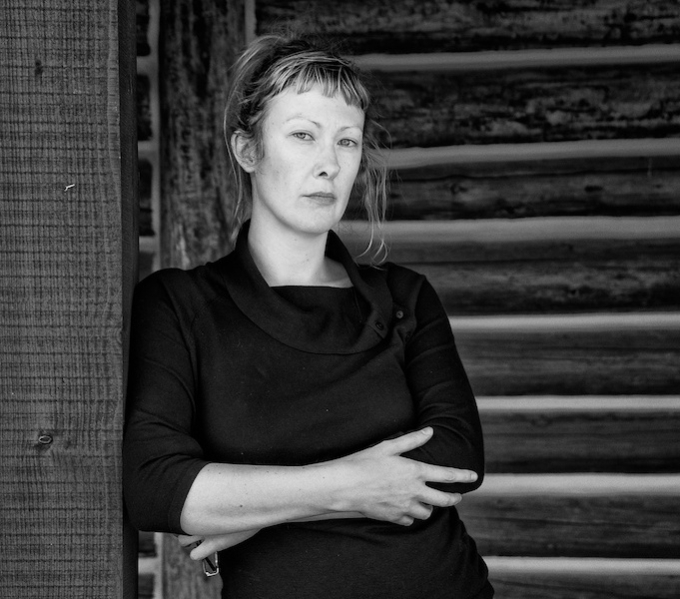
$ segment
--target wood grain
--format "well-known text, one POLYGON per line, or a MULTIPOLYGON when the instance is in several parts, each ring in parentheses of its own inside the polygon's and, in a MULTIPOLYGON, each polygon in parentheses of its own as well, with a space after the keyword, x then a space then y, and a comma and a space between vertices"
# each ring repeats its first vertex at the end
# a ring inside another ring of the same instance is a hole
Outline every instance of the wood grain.
MULTIPOLYGON (((385 234, 389 247, 388 259, 408 266, 428 277, 451 315, 594 312, 637 310, 676 310, 680 294, 680 220, 676 217, 650 217, 638 218, 572 217, 462 221, 408 221, 387 223, 385 234)), ((367 237, 362 223, 348 222, 341 229, 342 237, 357 256, 365 246, 367 237)))
POLYGON ((595 319, 589 321, 589 326, 571 329, 559 326, 559 318, 542 320, 540 327, 526 326, 522 323, 505 327, 470 327, 465 330, 454 330, 460 354, 477 395, 532 395, 536 394, 575 395, 675 394, 680 387, 680 328, 667 329, 663 325, 635 328, 624 325, 611 327, 603 326, 595 319))
MULTIPOLYGON (((541 216, 639 216, 680 214, 680 175, 677 167, 680 157, 601 157, 597 160, 582 158, 554 160, 529 159, 525 161, 489 162, 443 165, 392 171, 388 215, 389 220, 435 220, 473 218, 521 218, 541 216)), ((361 213, 353 205, 349 214, 360 218, 361 213)))
POLYGON ((21 599, 47 595, 89 599, 130 596, 129 562, 123 560, 123 535, 120 448, 123 424, 125 314, 132 291, 137 232, 134 205, 136 155, 134 149, 134 56, 119 51, 119 39, 134 39, 134 8, 129 4, 105 0, 65 2, 20 1, 4 1, 0 51, 0 78, 5 84, 0 95, 0 128, 3 132, 0 184, 0 372, 0 492, 2 537, 10 551, 3 551, 0 596, 21 599))
POLYGON ((327 0, 258 0, 256 7, 258 33, 266 32, 282 23, 324 33, 329 39, 339 41, 347 51, 356 54, 376 52, 393 53, 468 51, 493 49, 545 48, 571 46, 610 46, 677 41, 679 32, 677 3, 667 0, 650 3, 643 0, 627 0, 615 3, 599 0, 558 1, 547 4, 538 0, 517 0, 476 3, 454 1, 427 3, 410 0, 368 2, 357 0, 334 2, 327 0))
POLYGON ((243 1, 183 0, 172 3, 163 3, 161 13, 160 91, 161 105, 161 191, 165 208, 161 216, 162 265, 186 268, 220 257, 231 247, 231 218, 233 191, 229 182, 226 149, 222 133, 223 113, 229 85, 229 68, 245 41, 243 1))
MULTIPOLYGON (((441 264, 409 264, 413 269, 425 275, 434 286, 449 313, 457 315, 474 314, 570 313, 584 311, 598 312, 636 310, 677 310, 680 293, 680 243, 670 242, 666 245, 653 242, 635 244, 616 244, 621 251, 621 256, 606 255, 614 248, 594 244, 582 249, 579 257, 566 253, 560 258, 546 257, 542 260, 516 259, 510 254, 507 261, 487 261, 441 264)), ((541 257, 543 248, 536 246, 536 255, 541 257)))
POLYGON ((677 497, 655 496, 652 489, 648 496, 610 494, 601 496, 577 495, 539 495, 534 497, 505 495, 485 496, 480 492, 466 497, 459 507, 461 516, 483 555, 601 557, 636 558, 676 558, 680 551, 680 519, 677 514, 677 497))
POLYGON ((621 139, 680 136, 680 84, 676 76, 678 64, 657 64, 534 69, 524 70, 477 71, 469 73, 423 72, 373 72, 376 82, 372 87, 381 123, 389 134, 382 140, 387 146, 398 147, 560 141, 583 139, 621 139))
MULTIPOLYGON (((537 572, 527 571, 513 572, 490 570, 490 578, 498 596, 507 599, 572 599, 576 596, 580 599, 600 599, 604 597, 611 599, 630 599, 634 597, 652 597, 656 599, 676 599, 680 588, 680 573, 649 573, 629 572, 626 563, 632 560, 620 560, 617 571, 595 571, 586 572, 562 570, 550 572, 537 572)), ((598 566, 601 560, 594 560, 598 566)))
POLYGON ((506 397, 493 400, 479 399, 480 413, 484 431, 487 472, 494 473, 606 472, 680 472, 680 403, 677 398, 667 398, 663 401, 647 396, 620 397, 604 396, 586 396, 581 398, 532 397, 515 400, 506 397))

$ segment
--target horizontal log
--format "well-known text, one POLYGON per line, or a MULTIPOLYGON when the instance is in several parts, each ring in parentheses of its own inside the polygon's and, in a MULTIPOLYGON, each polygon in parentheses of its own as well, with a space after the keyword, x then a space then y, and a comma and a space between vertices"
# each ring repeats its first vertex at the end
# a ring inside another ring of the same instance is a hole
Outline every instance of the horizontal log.
POLYGON ((427 148, 403 148, 383 151, 383 159, 390 170, 416 170, 416 174, 428 173, 432 175, 471 174, 491 171, 505 174, 519 170, 528 173, 540 174, 547 168, 562 172, 572 172, 577 165, 587 166, 587 172, 611 169, 611 160, 630 160, 622 163, 627 168, 639 169, 639 160, 650 160, 652 168, 672 168, 680 155, 680 138, 657 139, 641 139, 601 140, 582 140, 566 142, 539 142, 528 144, 499 144, 460 146, 447 146, 427 148), (556 167, 552 164, 560 160, 563 168, 556 167), (512 163, 522 163, 520 168, 512 163), (601 161, 602 167, 597 166, 601 161))
MULTIPOLYGON (((514 218, 544 216, 639 216, 680 214, 680 156, 662 158, 583 159, 508 163, 455 165, 392 171, 388 209, 388 220, 496 218, 514 218)), ((361 218, 362 211, 353 204, 349 214, 361 218)))
POLYGON ((150 532, 140 532, 138 539, 138 549, 140 556, 148 557, 152 557, 157 555, 155 542, 154 533, 150 532))
POLYGON ((675 394, 680 387, 680 326, 673 316, 656 318, 640 314, 631 314, 621 318, 609 318, 604 315, 579 318, 562 317, 511 317, 503 319, 481 318, 454 319, 452 325, 459 351, 475 392, 479 395, 580 395, 675 394))
POLYGON ((677 514, 677 503, 680 496, 680 485, 677 476, 653 477, 641 475, 601 476, 510 476, 496 475, 487 477, 480 491, 466 496, 457 509, 483 555, 551 557, 555 556, 580 557, 647 558, 670 559, 680 555, 680 519, 677 514))
POLYGON ((149 76, 144 75, 137 76, 136 91, 137 121, 137 134, 138 140, 143 141, 149 140, 152 136, 151 92, 151 82, 149 76))
POLYGON ((633 597, 653 597, 657 599, 676 599, 680 585, 680 561, 672 560, 543 558, 513 558, 492 557, 486 558, 491 580, 497 595, 506 599, 571 599, 575 597, 582 599, 600 599, 604 597, 615 599, 629 599, 633 597))
POLYGON ((143 158, 138 160, 137 166, 138 176, 138 224, 140 236, 154 236, 154 229, 152 199, 153 177, 154 175, 152 162, 143 158))
POLYGON ((330 0, 261 0, 256 3, 258 33, 265 33, 285 22, 295 27, 305 27, 340 42, 347 51, 356 54, 375 52, 397 53, 412 52, 472 51, 505 48, 511 49, 580 46, 612 46, 676 41, 680 32, 677 4, 671 0, 650 3, 643 0, 627 0, 621 3, 612 3, 605 0, 582 0, 545 3, 538 0, 511 0, 501 3, 474 3, 459 1, 428 3, 400 0, 393 2, 368 2, 357 0, 334 2, 330 0))
MULTIPOLYGON (((473 262, 481 259, 503 261, 511 257, 535 259, 537 247, 543 250, 542 258, 557 257, 564 254, 566 248, 576 255, 587 254, 589 245, 601 243, 605 247, 626 242, 637 244, 645 241, 666 244, 677 238, 677 232, 680 228, 680 217, 621 218, 599 217, 570 217, 519 219, 496 219, 456 221, 406 221, 388 222, 380 229, 389 247, 390 260, 407 263, 473 262)), ((345 220, 338 226, 338 233, 352 251, 360 254, 370 236, 370 229, 365 222, 345 220)), ((616 247, 615 255, 619 255, 620 248, 616 247)))
MULTIPOLYGON (((660 218, 565 218, 552 218, 443 222, 431 221, 387 223, 385 233, 389 248, 388 259, 408 266, 426 275, 437 291, 448 312, 453 315, 529 313, 677 309, 680 295, 680 221, 678 217, 660 218)), ((357 222, 344 224, 341 234, 356 256, 365 246, 365 226, 357 222)))
POLYGON ((607 333, 643 333, 660 330, 673 334, 680 331, 680 312, 642 312, 560 315, 498 315, 475 317, 449 317, 450 324, 456 331, 474 334, 498 333, 510 335, 520 331, 531 333, 541 333, 547 331, 558 334, 574 334, 598 332, 607 333))
POLYGON ((593 414, 605 413, 615 411, 622 411, 630 414, 648 412, 673 412, 680 411, 680 396, 674 395, 632 395, 622 396, 604 395, 574 396, 552 395, 510 397, 506 396, 484 396, 477 397, 477 402, 480 412, 492 413, 506 411, 523 414, 531 414, 539 412, 547 414, 560 413, 580 413, 586 411, 593 414))
POLYGON ((138 578, 138 583, 137 587, 138 599, 153 599, 156 597, 155 588, 155 578, 154 574, 140 574, 138 578))
POLYGON ((376 81, 371 87, 375 98, 380 122, 389 134, 381 138, 384 144, 395 147, 551 142, 585 139, 620 139, 680 136, 680 85, 676 63, 638 66, 575 67, 560 69, 545 69, 478 71, 469 74, 413 71, 374 73, 376 81))
POLYGON ((616 251, 613 247, 604 248, 595 244, 590 247, 591 252, 588 256, 583 248, 578 256, 539 259, 541 247, 537 247, 536 259, 513 260, 511 255, 505 264, 499 261, 455 264, 411 264, 412 268, 428 277, 448 312, 457 315, 489 314, 553 313, 590 311, 653 310, 676 309, 679 303, 680 291, 680 241, 666 246, 650 242, 639 245, 637 256, 631 244, 616 244, 621 251, 621 257, 608 255, 616 251))
POLYGON ((149 0, 136 0, 136 51, 138 56, 146 56, 151 53, 151 49, 149 41, 149 26, 151 19, 149 9, 149 0))
POLYGON ((680 59, 680 44, 668 44, 658 45, 651 44, 640 46, 604 47, 575 47, 554 49, 459 52, 439 52, 435 54, 422 53, 412 54, 367 54, 351 57, 352 61, 364 71, 400 72, 404 71, 461 73, 494 70, 548 68, 559 68, 579 66, 599 66, 648 65, 668 63, 677 63, 680 59))
POLYGON ((478 403, 484 431, 487 471, 491 473, 610 472, 680 472, 680 397, 597 397, 559 398, 551 397, 479 399, 478 403))

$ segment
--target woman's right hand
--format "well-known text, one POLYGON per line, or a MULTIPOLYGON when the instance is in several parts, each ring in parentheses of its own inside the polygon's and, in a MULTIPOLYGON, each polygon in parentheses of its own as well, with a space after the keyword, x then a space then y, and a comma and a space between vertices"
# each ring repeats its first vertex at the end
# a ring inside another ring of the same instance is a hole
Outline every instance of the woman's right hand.
POLYGON ((449 507, 461 502, 461 494, 441 491, 428 486, 427 482, 439 483, 472 482, 477 479, 477 474, 469 470, 433 465, 409 459, 400 455, 427 443, 433 435, 432 427, 405 434, 397 438, 384 441, 374 446, 334 461, 334 475, 339 477, 341 488, 336 498, 338 511, 362 513, 366 517, 407 526, 413 523, 414 519, 427 519, 435 507, 449 507))
POLYGON ((254 536, 259 530, 255 529, 223 534, 202 536, 200 535, 177 535, 178 541, 183 548, 190 550, 189 556, 192 560, 199 561, 215 553, 236 545, 254 536))

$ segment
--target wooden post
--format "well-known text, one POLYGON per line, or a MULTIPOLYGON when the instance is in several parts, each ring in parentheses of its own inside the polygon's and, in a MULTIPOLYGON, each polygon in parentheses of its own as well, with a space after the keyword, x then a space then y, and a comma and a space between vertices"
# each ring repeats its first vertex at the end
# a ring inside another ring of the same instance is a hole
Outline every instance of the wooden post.
POLYGON ((163 200, 163 211, 161 216, 162 266, 190 267, 221 256, 230 248, 232 195, 229 185, 227 156, 223 135, 223 114, 228 88, 228 71, 236 54, 245 45, 245 0, 161 0, 160 62, 161 134, 161 196, 163 200))
POLYGON ((3 541, 0 596, 16 598, 55 597, 106 599, 134 596, 134 555, 124 561, 120 444, 123 424, 127 311, 135 276, 137 230, 135 212, 136 150, 134 135, 134 4, 129 0, 4 0, 0 9, 0 137, 0 445, 0 531, 3 541))
MULTIPOLYGON (((161 219, 161 265, 187 268, 216 258, 226 253, 231 246, 233 193, 229 186, 227 157, 222 131, 223 112, 228 88, 228 71, 237 53, 245 44, 246 0, 161 0, 160 65, 159 87, 161 102, 161 196, 163 200, 161 219)), ((199 564, 192 562, 180 549, 175 538, 167 537, 163 543, 163 592, 165 597, 181 597, 185 599, 219 597, 220 583, 216 578, 205 579, 199 564)))

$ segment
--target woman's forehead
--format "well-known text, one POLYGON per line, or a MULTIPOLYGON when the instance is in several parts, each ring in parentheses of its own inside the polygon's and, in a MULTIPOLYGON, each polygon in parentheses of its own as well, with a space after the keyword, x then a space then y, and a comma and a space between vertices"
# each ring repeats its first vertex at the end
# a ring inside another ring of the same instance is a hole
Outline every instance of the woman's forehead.
POLYGON ((285 122, 296 119, 304 119, 325 122, 331 120, 336 121, 341 120, 347 126, 363 127, 365 116, 364 111, 358 106, 348 103, 343 94, 339 92, 329 95, 319 86, 313 86, 309 90, 298 92, 294 87, 289 87, 272 98, 267 108, 268 116, 278 122, 285 122))

